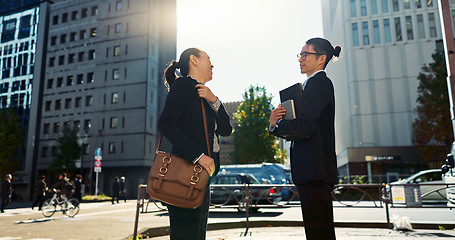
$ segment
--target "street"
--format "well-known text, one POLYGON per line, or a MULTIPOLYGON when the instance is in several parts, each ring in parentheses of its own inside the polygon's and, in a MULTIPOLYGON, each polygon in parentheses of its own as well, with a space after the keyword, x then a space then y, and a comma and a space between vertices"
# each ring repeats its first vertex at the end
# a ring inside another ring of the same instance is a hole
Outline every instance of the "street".
MULTIPOLYGON (((44 218, 40 211, 33 210, 25 204, 12 203, 11 207, 18 207, 13 209, 9 208, 0 216, 0 240, 26 239, 124 239, 133 234, 136 209, 136 200, 130 200, 124 203, 112 205, 111 202, 89 203, 82 203, 80 213, 73 218, 69 218, 58 211, 52 218, 44 218)), ((385 208, 361 207, 345 207, 334 201, 335 223, 386 223, 385 208)), ((391 217, 394 213, 401 217, 407 216, 412 224, 418 223, 455 224, 455 213, 445 208, 390 208, 391 217)), ((261 208, 258 213, 250 214, 250 221, 301 221, 301 213, 297 203, 291 207, 273 208, 261 208)), ((152 202, 146 213, 141 213, 139 217, 138 231, 139 233, 148 228, 168 226, 168 212, 158 209, 152 202)), ((237 223, 245 220, 245 215, 232 208, 211 208, 209 223, 219 223, 224 222, 237 223)))

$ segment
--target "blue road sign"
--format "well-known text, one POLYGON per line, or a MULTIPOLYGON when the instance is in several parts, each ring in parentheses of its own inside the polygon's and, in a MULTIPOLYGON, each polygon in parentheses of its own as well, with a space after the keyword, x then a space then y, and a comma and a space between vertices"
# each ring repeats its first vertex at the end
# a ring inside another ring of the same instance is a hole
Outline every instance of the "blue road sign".
POLYGON ((95 151, 95 156, 102 156, 102 152, 101 148, 97 148, 95 151))

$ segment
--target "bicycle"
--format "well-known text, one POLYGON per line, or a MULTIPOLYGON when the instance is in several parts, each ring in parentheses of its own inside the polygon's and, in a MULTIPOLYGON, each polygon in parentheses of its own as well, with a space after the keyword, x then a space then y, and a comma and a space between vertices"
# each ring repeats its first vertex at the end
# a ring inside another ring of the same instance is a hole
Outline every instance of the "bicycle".
POLYGON ((57 193, 61 191, 54 189, 53 190, 53 196, 50 198, 44 201, 42 209, 42 214, 46 217, 51 217, 57 210, 57 206, 60 206, 61 211, 69 217, 74 217, 79 211, 79 202, 77 199, 73 198, 68 199, 65 194, 61 194, 60 196, 60 200, 57 193))

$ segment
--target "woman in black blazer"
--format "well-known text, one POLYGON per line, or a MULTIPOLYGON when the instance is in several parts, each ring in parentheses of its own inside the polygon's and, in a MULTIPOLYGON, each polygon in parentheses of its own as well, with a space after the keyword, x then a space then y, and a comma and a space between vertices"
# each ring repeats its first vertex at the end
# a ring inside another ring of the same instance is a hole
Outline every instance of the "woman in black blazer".
MULTIPOLYGON (((164 108, 158 123, 158 128, 172 144, 172 153, 176 155, 181 156, 194 164, 198 163, 212 176, 216 175, 219 170, 219 148, 217 135, 228 136, 233 132, 229 117, 220 101, 205 84, 212 79, 212 72, 213 66, 207 53, 197 48, 189 48, 182 53, 178 62, 173 61, 165 72, 165 83, 169 90, 164 108), (207 149, 201 102, 202 97, 206 113, 210 150, 207 149), (176 69, 180 69, 182 77, 178 78, 175 73, 176 69), (208 151, 211 151, 211 157, 209 157, 208 151)), ((187 209, 168 205, 170 220, 170 235, 172 240, 180 240, 184 239, 193 240, 205 239, 210 198, 210 187, 207 188, 202 205, 195 209, 187 209)))

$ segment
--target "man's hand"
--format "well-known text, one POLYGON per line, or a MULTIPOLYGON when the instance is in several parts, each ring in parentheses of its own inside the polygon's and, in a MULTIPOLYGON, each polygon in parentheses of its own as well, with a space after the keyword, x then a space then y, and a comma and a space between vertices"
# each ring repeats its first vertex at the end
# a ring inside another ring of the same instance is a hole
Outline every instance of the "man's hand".
POLYGON ((269 121, 271 126, 275 127, 276 122, 282 118, 286 113, 286 109, 279 104, 277 108, 272 111, 270 117, 269 121))
POLYGON ((215 165, 214 160, 210 157, 204 154, 198 161, 197 163, 198 163, 208 172, 210 176, 214 173, 215 169, 215 165))
POLYGON ((213 94, 209 88, 202 84, 198 84, 195 86, 197 89, 199 97, 204 98, 211 103, 214 103, 217 99, 217 97, 213 94))

